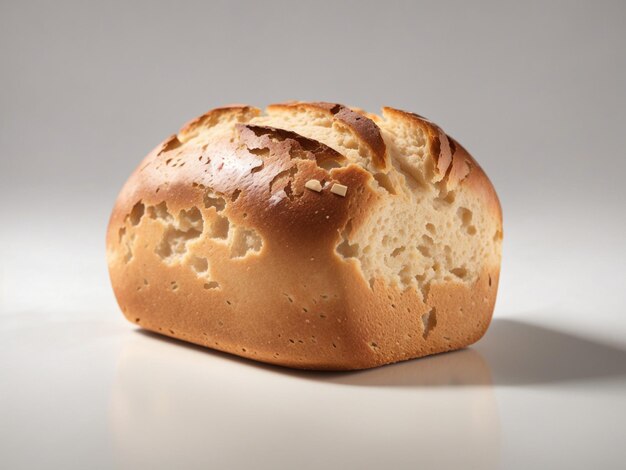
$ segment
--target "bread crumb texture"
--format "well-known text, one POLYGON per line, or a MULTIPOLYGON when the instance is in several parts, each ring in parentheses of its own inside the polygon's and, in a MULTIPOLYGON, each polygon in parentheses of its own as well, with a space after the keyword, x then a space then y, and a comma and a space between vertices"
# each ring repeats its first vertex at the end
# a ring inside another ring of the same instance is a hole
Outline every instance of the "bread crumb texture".
POLYGON ((500 268, 502 219, 498 198, 487 176, 466 150, 434 124, 419 115, 384 107, 380 116, 334 103, 289 102, 270 106, 264 111, 241 104, 214 109, 195 119, 154 149, 134 171, 119 195, 110 220, 107 237, 107 256, 114 293, 126 317, 143 328, 256 360, 297 368, 342 370, 365 368, 465 347, 481 337, 489 325, 495 301, 500 268))

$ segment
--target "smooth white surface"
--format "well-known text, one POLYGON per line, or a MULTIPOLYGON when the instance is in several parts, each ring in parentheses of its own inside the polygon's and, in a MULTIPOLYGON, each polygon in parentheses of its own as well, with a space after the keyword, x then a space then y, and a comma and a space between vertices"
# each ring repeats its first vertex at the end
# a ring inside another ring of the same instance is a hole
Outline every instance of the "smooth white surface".
POLYGON ((397 468, 622 468, 626 459, 626 351, 623 289, 625 260, 619 222, 598 216, 597 225, 575 230, 576 217, 560 216, 559 223, 549 228, 549 217, 533 219, 545 228, 542 235, 529 230, 523 225, 507 227, 504 269, 496 315, 488 334, 478 344, 466 350, 356 373, 306 373, 263 365, 143 332, 124 320, 110 292, 103 255, 102 233, 97 223, 76 223, 72 240, 52 231, 59 219, 39 219, 38 230, 5 230, 3 277, 3 300, 0 318, 0 458, 1 468, 256 468, 397 468), (582 250, 590 236, 604 237, 594 250, 582 250))

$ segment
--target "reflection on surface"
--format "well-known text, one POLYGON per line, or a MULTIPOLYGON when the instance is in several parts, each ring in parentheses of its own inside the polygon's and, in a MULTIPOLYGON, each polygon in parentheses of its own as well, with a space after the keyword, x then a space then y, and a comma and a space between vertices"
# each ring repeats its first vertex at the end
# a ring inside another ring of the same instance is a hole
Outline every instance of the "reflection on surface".
POLYGON ((480 353, 473 349, 466 349, 447 353, 362 371, 322 374, 317 377, 332 382, 353 385, 385 386, 442 387, 453 387, 473 385, 480 385, 489 386, 493 383, 490 369, 488 364, 480 353))
POLYGON ((493 386, 530 386, 539 384, 588 382, 626 377, 626 352, 594 340, 517 321, 495 319, 486 337, 470 349, 360 372, 338 373, 303 372, 265 365, 139 331, 129 331, 121 352, 111 398, 111 428, 119 468, 188 468, 212 466, 219 468, 402 468, 495 468, 499 467, 500 427, 493 386))
POLYGON ((416 361, 360 373, 310 373, 263 365, 145 333, 130 331, 121 352, 111 399, 111 426, 118 468, 184 468, 204 467, 227 468, 429 468, 497 468, 500 443, 498 414, 488 366, 478 351, 468 350, 439 356, 427 361, 416 361), (346 383, 370 384, 375 386, 345 387, 346 383), (455 386, 477 382, 482 386, 464 387, 455 386), (378 387, 390 383, 403 386, 398 388, 378 387), (425 385, 412 389, 403 385, 425 385))

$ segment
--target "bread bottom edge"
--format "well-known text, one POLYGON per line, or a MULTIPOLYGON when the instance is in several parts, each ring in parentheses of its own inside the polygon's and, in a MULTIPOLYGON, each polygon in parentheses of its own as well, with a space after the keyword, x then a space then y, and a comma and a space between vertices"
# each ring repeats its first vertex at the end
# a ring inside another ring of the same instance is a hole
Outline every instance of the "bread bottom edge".
POLYGON ((401 354, 382 356, 355 357, 332 358, 315 357, 311 354, 304 358, 302 356, 289 358, 285 356, 275 357, 273 353, 258 351, 248 351, 243 344, 210 343, 204 337, 180 332, 176 333, 171 330, 165 330, 161 327, 145 324, 139 324, 128 318, 131 323, 135 324, 140 328, 153 334, 155 338, 160 337, 179 342, 183 345, 191 345, 202 348, 208 352, 215 352, 234 356, 238 359, 243 359, 254 362, 281 368, 301 370, 301 371, 340 372, 366 370, 384 366, 433 356, 466 348, 476 343, 485 335, 491 320, 485 323, 484 328, 475 331, 474 334, 462 341, 451 343, 444 347, 434 348, 424 348, 416 350, 409 354, 401 354))

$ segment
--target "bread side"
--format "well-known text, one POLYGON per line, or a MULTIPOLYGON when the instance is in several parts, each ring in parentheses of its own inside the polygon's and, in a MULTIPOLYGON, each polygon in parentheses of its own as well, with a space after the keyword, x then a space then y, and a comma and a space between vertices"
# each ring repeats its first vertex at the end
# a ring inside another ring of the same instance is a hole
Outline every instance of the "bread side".
POLYGON ((112 282, 118 301, 128 319, 154 331, 257 360, 301 368, 332 369, 364 368, 466 346, 482 336, 491 318, 498 281, 502 216, 494 190, 479 166, 463 149, 432 124, 415 115, 387 108, 379 119, 338 105, 314 103, 271 106, 264 116, 253 107, 237 106, 206 113, 155 149, 135 171, 120 194, 109 225, 107 251, 112 282), (305 188, 307 180, 318 179, 324 187, 319 193, 305 188), (344 198, 329 191, 334 183, 349 188, 344 198))

